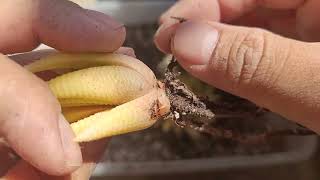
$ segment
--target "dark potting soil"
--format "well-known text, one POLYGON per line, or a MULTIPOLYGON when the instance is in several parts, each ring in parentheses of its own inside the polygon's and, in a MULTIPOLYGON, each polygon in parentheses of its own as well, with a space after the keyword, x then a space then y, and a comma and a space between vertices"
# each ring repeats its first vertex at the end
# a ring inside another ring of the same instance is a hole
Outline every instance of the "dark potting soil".
MULTIPOLYGON (((119 136, 117 137, 113 137, 109 145, 107 155, 105 160, 113 162, 118 162, 129 161, 133 162, 138 161, 163 161, 200 158, 205 158, 221 156, 242 155, 255 155, 273 152, 277 152, 281 151, 281 143, 277 142, 260 141, 259 143, 247 144, 237 142, 224 139, 216 139, 210 136, 203 134, 191 129, 181 131, 174 129, 167 131, 159 127, 155 127, 143 131, 119 136)), ((164 122, 159 122, 158 125, 162 124, 164 122)))

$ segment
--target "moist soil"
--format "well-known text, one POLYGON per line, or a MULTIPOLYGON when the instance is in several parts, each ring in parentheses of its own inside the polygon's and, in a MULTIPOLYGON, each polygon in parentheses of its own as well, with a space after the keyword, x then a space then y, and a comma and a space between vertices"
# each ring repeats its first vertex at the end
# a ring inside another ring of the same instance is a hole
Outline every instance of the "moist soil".
MULTIPOLYGON (((171 112, 167 117, 160 121, 153 127, 143 131, 113 137, 108 149, 107 160, 115 162, 136 161, 163 161, 183 159, 206 158, 220 156, 243 155, 258 155, 266 153, 283 151, 284 136, 268 136, 272 135, 303 134, 310 134, 309 130, 301 129, 273 131, 269 121, 261 118, 270 112, 251 103, 244 99, 237 97, 215 88, 213 88, 197 80, 186 73, 178 64, 173 61, 163 62, 164 56, 154 45, 152 40, 158 25, 143 25, 138 27, 127 27, 127 36, 126 45, 135 49, 136 56, 151 68, 155 73, 158 79, 162 79, 165 85, 167 93, 171 103, 171 112), (164 64, 168 65, 164 70, 158 68, 164 64)), ((300 127, 292 123, 291 126, 300 127)))

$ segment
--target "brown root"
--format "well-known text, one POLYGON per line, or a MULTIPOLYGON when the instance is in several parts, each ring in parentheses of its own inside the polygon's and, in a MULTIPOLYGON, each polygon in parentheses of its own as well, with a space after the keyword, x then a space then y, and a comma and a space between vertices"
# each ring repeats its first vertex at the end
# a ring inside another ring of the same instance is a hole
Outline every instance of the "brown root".
POLYGON ((165 81, 166 93, 169 98, 171 105, 171 110, 173 118, 177 123, 177 124, 181 126, 185 126, 184 122, 191 122, 196 124, 201 123, 213 123, 215 115, 212 110, 207 107, 205 103, 200 100, 191 90, 189 90, 187 86, 177 78, 177 74, 173 72, 173 63, 169 65, 169 66, 167 71, 165 75, 165 81))
POLYGON ((207 98, 199 97, 186 86, 178 77, 182 73, 176 70, 176 67, 179 66, 173 57, 167 68, 165 75, 164 86, 171 105, 170 110, 171 112, 167 118, 173 119, 178 126, 182 127, 188 127, 212 136, 216 138, 222 138, 234 140, 240 142, 252 142, 259 141, 267 137, 276 136, 299 135, 310 135, 315 134, 314 132, 304 128, 277 130, 272 131, 267 128, 261 128, 252 134, 246 134, 235 128, 222 127, 221 124, 225 124, 231 119, 232 121, 241 120, 250 120, 254 123, 257 117, 269 111, 263 108, 259 107, 240 99, 236 99, 236 103, 242 102, 244 103, 234 107, 231 102, 212 102, 207 98), (240 106, 246 109, 239 109, 240 106))

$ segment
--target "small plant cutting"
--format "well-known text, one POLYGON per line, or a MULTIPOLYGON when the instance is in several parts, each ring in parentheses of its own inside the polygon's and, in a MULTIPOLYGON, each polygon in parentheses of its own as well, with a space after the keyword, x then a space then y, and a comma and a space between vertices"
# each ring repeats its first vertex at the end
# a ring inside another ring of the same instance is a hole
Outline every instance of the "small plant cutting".
MULTIPOLYGON (((169 64, 166 71, 164 80, 157 80, 152 70, 138 59, 125 55, 114 53, 84 53, 80 54, 54 53, 25 66, 25 68, 34 73, 49 71, 61 72, 58 76, 48 80, 48 86, 59 101, 61 105, 63 114, 70 123, 73 130, 76 136, 75 140, 78 142, 85 142, 97 140, 103 138, 145 129, 152 126, 158 119, 173 119, 177 125, 183 127, 187 126, 199 131, 210 134, 214 136, 238 140, 242 140, 242 135, 227 129, 219 128, 216 120, 230 117, 249 118, 254 116, 261 112, 261 108, 257 108, 250 114, 233 114, 231 110, 226 113, 215 113, 217 106, 206 97, 200 97, 190 90, 187 85, 177 77, 182 73, 177 69, 178 65, 173 59, 169 64)), ((277 132, 262 133, 262 135, 273 135, 298 134, 303 135, 313 133, 303 128, 292 130, 284 130, 277 132)))
POLYGON ((140 61, 129 56, 117 54, 69 54, 58 53, 48 56, 24 67, 34 73, 46 71, 59 71, 63 70, 65 73, 49 80, 48 85, 61 104, 63 114, 70 123, 76 137, 76 142, 86 142, 147 128, 154 124, 156 120, 168 113, 170 109, 170 103, 165 93, 164 86, 155 77, 152 71, 144 64, 140 61))

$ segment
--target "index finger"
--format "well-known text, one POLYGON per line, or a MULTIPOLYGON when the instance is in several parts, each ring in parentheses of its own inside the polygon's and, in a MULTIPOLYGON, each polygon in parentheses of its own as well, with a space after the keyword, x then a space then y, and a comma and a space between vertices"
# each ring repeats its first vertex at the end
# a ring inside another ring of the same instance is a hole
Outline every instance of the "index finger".
POLYGON ((82 8, 74 3, 66 0, 2 0, 0 4, 1 9, 0 14, 0 21, 2 25, 0 27, 0 52, 6 54, 29 51, 35 49, 41 42, 58 50, 72 52, 82 52, 86 51, 95 52, 111 52, 116 50, 123 44, 125 37, 125 30, 124 25, 114 20, 109 16, 102 13, 82 8))

